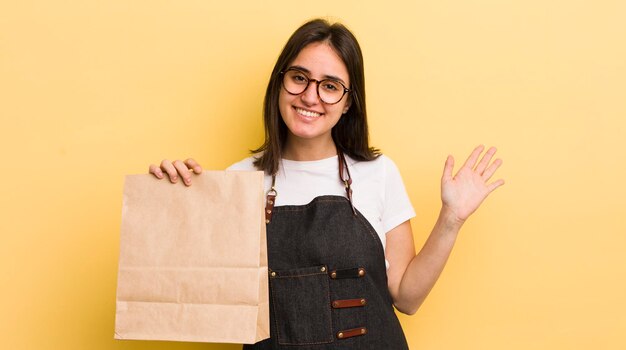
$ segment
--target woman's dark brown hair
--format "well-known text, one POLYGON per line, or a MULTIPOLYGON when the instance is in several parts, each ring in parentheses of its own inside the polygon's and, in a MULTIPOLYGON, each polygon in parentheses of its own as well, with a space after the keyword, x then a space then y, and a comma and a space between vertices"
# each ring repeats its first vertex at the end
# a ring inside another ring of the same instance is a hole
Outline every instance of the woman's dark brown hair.
POLYGON ((275 174, 278 170, 287 136, 287 127, 282 118, 279 109, 279 96, 282 85, 282 71, 286 70, 303 48, 312 43, 321 42, 327 42, 335 51, 347 67, 350 82, 349 95, 343 98, 351 98, 352 102, 348 110, 333 128, 331 133, 336 146, 340 151, 356 160, 365 161, 373 160, 380 155, 378 150, 369 146, 369 138, 366 114, 363 59, 360 47, 354 35, 344 26, 338 23, 331 24, 323 19, 315 19, 306 23, 296 30, 289 39, 282 51, 273 69, 266 92, 264 105, 265 143, 252 153, 263 152, 254 162, 254 166, 270 174, 275 174))

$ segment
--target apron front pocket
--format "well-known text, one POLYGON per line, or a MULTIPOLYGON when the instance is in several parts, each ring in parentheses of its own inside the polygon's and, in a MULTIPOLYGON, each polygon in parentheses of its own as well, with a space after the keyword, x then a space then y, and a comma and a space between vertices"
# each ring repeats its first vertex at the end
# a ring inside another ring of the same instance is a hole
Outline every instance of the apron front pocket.
POLYGON ((278 343, 284 345, 300 345, 330 343, 334 338, 332 329, 331 306, 328 274, 326 266, 318 266, 278 271, 270 270, 270 284, 275 323, 278 343))

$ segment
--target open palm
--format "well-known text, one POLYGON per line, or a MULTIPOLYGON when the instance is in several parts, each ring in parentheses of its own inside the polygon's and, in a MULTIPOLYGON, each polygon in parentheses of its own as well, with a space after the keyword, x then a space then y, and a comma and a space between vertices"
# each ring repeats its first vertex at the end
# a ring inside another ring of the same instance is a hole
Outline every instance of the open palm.
POLYGON ((502 163, 500 159, 490 162, 496 152, 496 148, 492 147, 483 155, 482 159, 478 160, 484 149, 482 145, 475 148, 464 164, 453 177, 452 175, 454 166, 454 158, 449 155, 446 161, 442 178, 441 191, 442 203, 452 211, 458 220, 465 221, 480 205, 489 194, 497 188, 504 184, 504 180, 500 179, 492 183, 488 183, 490 179, 502 163))

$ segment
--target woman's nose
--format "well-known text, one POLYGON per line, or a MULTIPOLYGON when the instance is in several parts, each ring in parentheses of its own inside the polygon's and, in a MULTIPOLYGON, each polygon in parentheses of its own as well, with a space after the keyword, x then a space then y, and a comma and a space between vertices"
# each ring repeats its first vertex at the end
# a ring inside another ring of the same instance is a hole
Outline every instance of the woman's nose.
POLYGON ((302 92, 301 96, 301 100, 307 104, 307 105, 311 105, 315 104, 319 102, 319 99, 317 91, 317 82, 313 80, 311 80, 305 91, 302 92))

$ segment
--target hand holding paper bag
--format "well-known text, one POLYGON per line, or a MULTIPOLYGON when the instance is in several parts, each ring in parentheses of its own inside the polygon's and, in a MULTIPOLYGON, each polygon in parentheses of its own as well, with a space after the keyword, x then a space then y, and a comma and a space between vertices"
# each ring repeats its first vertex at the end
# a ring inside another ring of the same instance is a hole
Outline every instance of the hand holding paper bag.
POLYGON ((263 212, 263 172, 206 171, 195 177, 193 186, 189 187, 160 181, 151 175, 132 175, 126 177, 122 218, 115 339, 169 340, 230 343, 254 343, 269 337, 268 283, 265 228, 263 212))
POLYGON ((149 172, 159 179, 163 179, 165 171, 171 183, 177 183, 179 177, 182 178, 183 182, 186 186, 190 186, 192 178, 191 173, 199 174, 202 173, 202 168, 193 158, 189 158, 184 161, 179 160, 171 161, 164 159, 159 166, 152 164, 149 167, 149 172))

